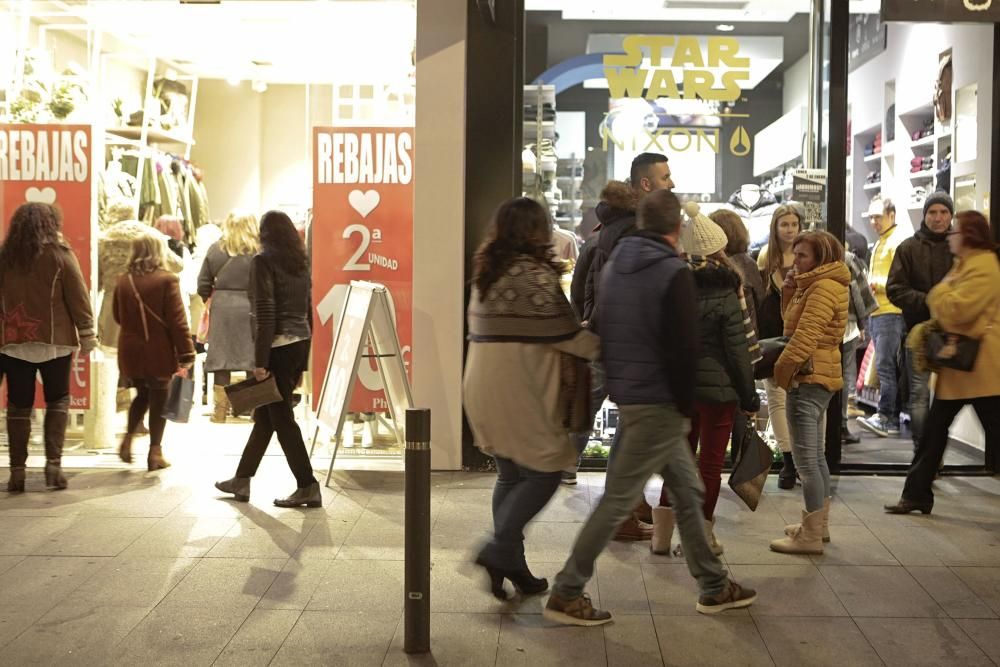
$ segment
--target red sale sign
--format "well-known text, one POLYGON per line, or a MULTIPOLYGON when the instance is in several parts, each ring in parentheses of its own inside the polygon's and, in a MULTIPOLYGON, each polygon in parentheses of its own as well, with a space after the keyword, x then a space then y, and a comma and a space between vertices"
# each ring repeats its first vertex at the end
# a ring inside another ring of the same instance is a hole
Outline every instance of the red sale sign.
MULTIPOLYGON (((411 379, 413 238, 413 128, 372 128, 316 127, 313 136, 313 218, 311 238, 314 321, 312 344, 314 376, 313 404, 317 406, 333 344, 333 337, 351 279, 383 284, 388 290, 404 360, 411 379)), ((364 358, 361 362, 350 408, 351 412, 374 412, 387 410, 381 379, 374 359, 364 358)))
MULTIPOLYGON (((8 223, 15 210, 24 202, 42 202, 55 205, 63 214, 63 234, 80 263, 83 275, 89 286, 91 274, 91 208, 92 192, 91 127, 80 125, 34 124, 0 124, 0 206, 2 233, 6 236, 8 223)), ((86 409, 90 407, 90 367, 88 358, 76 356, 72 367, 70 389, 71 409, 86 409)), ((45 405, 39 392, 35 405, 45 405)))

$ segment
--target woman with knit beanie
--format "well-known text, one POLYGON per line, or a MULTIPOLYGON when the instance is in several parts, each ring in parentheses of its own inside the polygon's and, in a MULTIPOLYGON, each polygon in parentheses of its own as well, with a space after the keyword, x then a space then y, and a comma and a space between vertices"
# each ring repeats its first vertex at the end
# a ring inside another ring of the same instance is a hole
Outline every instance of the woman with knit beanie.
MULTIPOLYGON (((692 418, 689 442, 693 453, 697 455, 699 471, 705 487, 703 511, 710 544, 714 553, 719 556, 724 549, 714 536, 714 513, 721 486, 721 472, 736 413, 753 414, 760 408, 754 383, 751 353, 748 342, 741 279, 724 254, 728 239, 721 227, 700 213, 697 204, 689 203, 685 208, 691 220, 682 234, 682 243, 693 272, 697 292, 700 348, 695 383, 695 412, 692 418)), ((672 510, 664 485, 660 499, 660 507, 653 508, 654 534, 651 547, 655 553, 668 553, 673 524, 672 510)))

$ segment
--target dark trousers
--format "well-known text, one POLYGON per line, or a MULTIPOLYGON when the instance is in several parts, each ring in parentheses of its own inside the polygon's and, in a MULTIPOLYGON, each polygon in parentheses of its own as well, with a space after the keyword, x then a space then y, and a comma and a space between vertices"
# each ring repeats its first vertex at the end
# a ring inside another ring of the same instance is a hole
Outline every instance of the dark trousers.
POLYGON ((257 408, 253 414, 254 425, 236 471, 236 477, 251 477, 255 475, 272 437, 275 433, 299 488, 307 487, 316 481, 299 426, 295 421, 291 399, 295 388, 307 366, 310 342, 306 340, 271 349, 269 371, 274 376, 282 401, 257 408))
POLYGON ((559 487, 561 479, 561 472, 538 472, 519 465, 509 459, 494 456, 498 472, 498 476, 494 489, 492 504, 494 527, 494 537, 481 551, 480 556, 486 563, 499 569, 516 570, 526 567, 524 555, 524 528, 546 505, 559 487))
POLYGON ((46 362, 33 363, 5 355, 0 355, 0 362, 7 377, 8 407, 23 409, 33 408, 36 388, 36 375, 40 374, 46 403, 50 405, 66 399, 69 395, 70 372, 73 358, 72 353, 46 362))
MULTIPOLYGON (((712 404, 697 402, 695 406, 695 412, 691 419, 691 429, 688 435, 688 442, 692 452, 696 457, 699 473, 705 488, 703 511, 704 518, 712 521, 720 492, 721 484, 721 475, 727 447, 732 433, 736 407, 735 403, 712 404)), ((670 506, 666 482, 661 489, 660 505, 670 506)))
POLYGON ((128 410, 127 431, 128 436, 134 435, 147 411, 149 416, 150 447, 156 447, 161 445, 166 422, 162 414, 168 392, 168 381, 156 379, 132 379, 130 384, 137 389, 137 393, 128 410))
POLYGON ((972 405, 984 429, 987 451, 997 451, 1000 446, 1000 395, 971 399, 943 400, 935 398, 932 402, 922 436, 918 443, 914 459, 908 472, 902 495, 903 499, 919 503, 933 503, 934 496, 932 486, 947 445, 949 428, 963 406, 972 405))

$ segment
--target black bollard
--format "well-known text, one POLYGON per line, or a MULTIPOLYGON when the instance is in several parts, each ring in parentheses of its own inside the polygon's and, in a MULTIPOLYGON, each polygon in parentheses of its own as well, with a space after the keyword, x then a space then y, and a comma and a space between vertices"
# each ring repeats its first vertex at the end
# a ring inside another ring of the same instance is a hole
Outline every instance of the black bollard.
POLYGON ((430 448, 431 414, 429 409, 409 409, 406 413, 405 437, 406 441, 405 466, 405 546, 404 652, 409 653, 426 653, 430 651, 430 478, 431 453, 430 448))

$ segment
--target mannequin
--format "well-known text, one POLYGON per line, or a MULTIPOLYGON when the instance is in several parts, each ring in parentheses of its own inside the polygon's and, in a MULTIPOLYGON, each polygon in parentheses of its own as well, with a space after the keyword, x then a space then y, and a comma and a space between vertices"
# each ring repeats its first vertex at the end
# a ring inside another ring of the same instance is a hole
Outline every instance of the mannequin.
POLYGON ((778 204, 776 199, 770 191, 755 184, 744 184, 730 196, 728 202, 729 208, 735 212, 742 218, 748 229, 752 249, 759 248, 766 243, 769 234, 771 214, 778 204))
POLYGON ((754 184, 743 184, 738 191, 738 196, 740 200, 747 208, 747 209, 752 211, 760 201, 762 196, 760 187, 754 184))

